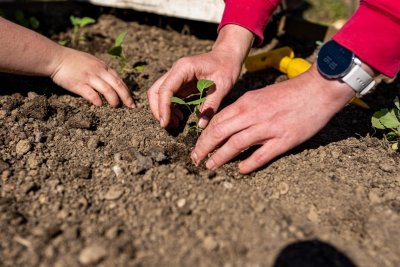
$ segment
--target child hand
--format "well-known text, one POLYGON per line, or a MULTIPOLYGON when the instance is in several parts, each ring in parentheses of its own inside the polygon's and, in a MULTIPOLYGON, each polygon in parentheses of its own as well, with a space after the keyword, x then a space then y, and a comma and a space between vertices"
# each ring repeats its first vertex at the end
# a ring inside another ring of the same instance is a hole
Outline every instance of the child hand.
POLYGON ((51 78, 55 83, 71 92, 72 92, 81 96, 96 106, 101 106, 102 102, 98 93, 102 94, 110 105, 113 107, 117 107, 121 100, 127 107, 134 108, 135 104, 133 99, 127 86, 113 69, 109 68, 106 64, 99 59, 89 54, 68 48, 63 48, 56 68, 52 73, 51 78))

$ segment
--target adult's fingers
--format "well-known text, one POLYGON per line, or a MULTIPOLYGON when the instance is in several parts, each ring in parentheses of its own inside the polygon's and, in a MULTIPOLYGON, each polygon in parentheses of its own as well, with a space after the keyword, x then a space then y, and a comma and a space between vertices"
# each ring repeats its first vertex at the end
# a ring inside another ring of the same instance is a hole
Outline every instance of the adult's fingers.
POLYGON ((234 111, 230 112, 224 112, 224 110, 217 115, 213 117, 209 126, 204 130, 199 138, 193 151, 192 150, 191 158, 193 162, 197 165, 202 160, 212 151, 225 140, 230 137, 234 134, 247 128, 251 125, 251 121, 247 118, 241 114, 234 113, 234 111))
POLYGON ((274 158, 282 154, 290 148, 284 143, 279 140, 281 139, 269 139, 264 145, 259 148, 249 157, 245 160, 239 163, 239 171, 243 174, 247 174, 261 167, 274 158))
POLYGON ((220 105, 222 100, 228 91, 230 90, 229 85, 221 83, 216 84, 207 91, 207 96, 206 100, 203 104, 201 109, 201 113, 198 125, 201 128, 206 128, 206 127, 214 115, 217 111, 220 105))
POLYGON ((96 106, 100 106, 103 104, 99 95, 92 87, 87 84, 85 84, 74 90, 72 91, 78 94, 91 103, 96 106))
POLYGON ((107 101, 112 107, 116 107, 119 103, 119 98, 117 94, 111 86, 102 79, 96 76, 90 78, 89 85, 94 89, 100 93, 105 97, 107 101))
POLYGON ((163 75, 149 88, 147 92, 147 96, 149 101, 150 108, 152 112, 154 117, 159 121, 160 120, 159 109, 159 95, 160 87, 163 83, 164 81, 167 77, 170 71, 170 70, 163 75))
POLYGON ((133 99, 127 86, 126 85, 114 70, 110 69, 104 70, 99 77, 99 78, 103 79, 115 90, 119 97, 122 101, 127 107, 134 108, 136 107, 133 99))
POLYGON ((125 84, 120 78, 113 75, 107 72, 106 72, 101 76, 98 78, 102 79, 111 86, 113 90, 117 93, 118 96, 127 107, 134 108, 135 106, 133 99, 129 91, 129 90, 125 84))
POLYGON ((206 163, 206 167, 209 169, 214 170, 219 167, 228 162, 243 151, 252 146, 255 145, 264 143, 266 138, 265 135, 265 129, 256 126, 252 126, 233 135, 226 141, 224 145, 219 148, 210 158, 206 163))
POLYGON ((194 70, 190 60, 185 58, 179 60, 176 64, 170 71, 159 88, 158 95, 158 107, 160 123, 161 127, 165 128, 168 124, 170 119, 171 111, 171 104, 170 99, 181 87, 181 86, 190 81, 194 79, 194 70))

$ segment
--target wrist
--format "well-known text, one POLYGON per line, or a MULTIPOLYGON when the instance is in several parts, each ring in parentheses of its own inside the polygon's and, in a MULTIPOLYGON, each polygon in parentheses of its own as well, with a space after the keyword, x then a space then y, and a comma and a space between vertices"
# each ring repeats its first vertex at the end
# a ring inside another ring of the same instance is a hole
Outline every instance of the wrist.
POLYGON ((307 72, 310 80, 315 82, 317 84, 314 88, 323 95, 326 102, 325 105, 333 105, 338 104, 336 105, 342 106, 346 105, 356 94, 354 90, 347 84, 337 79, 329 79, 320 74, 317 68, 316 64, 313 64, 311 68, 307 72))
POLYGON ((53 78, 60 69, 64 60, 67 56, 68 51, 69 53, 70 48, 64 47, 57 44, 57 48, 53 50, 58 52, 53 54, 52 59, 49 64, 48 66, 49 74, 50 72, 50 77, 53 78))
POLYGON ((243 63, 249 52, 254 40, 254 36, 252 32, 241 26, 233 24, 228 24, 223 27, 219 32, 218 37, 212 48, 213 51, 220 51, 227 52, 240 60, 241 63, 243 63))

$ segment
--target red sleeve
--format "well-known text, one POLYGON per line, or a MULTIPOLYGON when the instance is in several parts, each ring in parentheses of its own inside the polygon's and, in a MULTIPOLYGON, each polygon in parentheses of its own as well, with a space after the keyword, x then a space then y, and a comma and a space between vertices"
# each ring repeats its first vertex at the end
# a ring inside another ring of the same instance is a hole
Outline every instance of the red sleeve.
POLYGON ((356 54, 361 59, 369 65, 388 77, 394 77, 400 69, 400 4, 398 0, 361 0, 360 6, 356 12, 348 22, 333 38, 336 41, 356 54))
POLYGON ((218 28, 218 31, 224 26, 228 24, 234 24, 239 25, 247 29, 255 34, 258 40, 258 44, 261 44, 264 38, 263 33, 266 26, 272 13, 277 6, 281 0, 226 0, 225 3, 226 3, 224 13, 220 24, 218 28))

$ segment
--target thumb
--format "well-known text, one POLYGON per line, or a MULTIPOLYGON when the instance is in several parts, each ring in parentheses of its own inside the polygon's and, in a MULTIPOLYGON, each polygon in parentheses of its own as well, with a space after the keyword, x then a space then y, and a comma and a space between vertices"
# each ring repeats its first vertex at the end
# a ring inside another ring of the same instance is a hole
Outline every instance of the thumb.
POLYGON ((199 128, 205 128, 208 124, 217 111, 222 101, 222 100, 230 88, 220 88, 217 90, 215 86, 212 86, 207 92, 207 97, 201 108, 201 112, 200 117, 198 124, 199 128))

